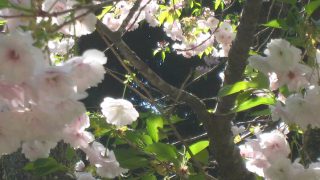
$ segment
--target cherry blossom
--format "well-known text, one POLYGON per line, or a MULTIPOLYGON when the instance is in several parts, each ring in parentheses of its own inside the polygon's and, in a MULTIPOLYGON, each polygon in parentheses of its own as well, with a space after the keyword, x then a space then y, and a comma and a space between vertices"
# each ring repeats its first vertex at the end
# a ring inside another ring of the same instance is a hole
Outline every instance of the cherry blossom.
POLYGON ((257 174, 264 177, 264 170, 268 168, 272 165, 273 160, 277 159, 280 157, 286 158, 290 153, 290 148, 285 138, 285 136, 278 131, 274 131, 269 133, 264 133, 257 135, 258 139, 249 140, 243 145, 239 146, 240 150, 240 154, 244 157, 248 159, 246 166, 248 170, 257 174))
MULTIPOLYGON (((120 27, 123 22, 129 14, 130 10, 133 6, 133 2, 127 1, 120 1, 115 3, 115 9, 111 12, 105 14, 102 20, 102 21, 109 29, 113 31, 117 31, 120 27)), ((130 31, 134 30, 139 27, 138 23, 144 19, 145 19, 145 12, 141 10, 143 12, 139 13, 140 9, 138 9, 130 19, 128 25, 126 26, 126 30, 130 31)), ((148 11, 148 20, 152 23, 156 23, 150 18, 152 18, 150 13, 154 12, 157 9, 153 10, 152 9, 152 5, 150 5, 146 8, 148 11)), ((140 4, 144 4, 146 3, 142 3, 140 4)))
POLYGON ((74 57, 72 58, 62 65, 70 68, 70 75, 74 82, 75 82, 77 89, 78 92, 83 93, 87 88, 95 86, 103 80, 105 72, 104 66, 103 65, 107 62, 107 58, 105 56, 103 52, 96 50, 91 49, 93 50, 88 50, 84 52, 84 54, 80 57, 74 57))
POLYGON ((89 117, 85 114, 83 114, 83 115, 75 119, 74 121, 67 125, 66 126, 63 131, 64 141, 68 143, 73 147, 75 148, 84 147, 84 148, 88 146, 88 144, 94 140, 94 136, 89 132, 88 132, 84 130, 90 126, 89 117))
POLYGON ((0 34, 0 42, 1 40, 0 49, 0 56, 2 57, 0 60, 0 79, 3 80, 14 83, 20 83, 27 80, 36 73, 39 69, 43 68, 44 64, 44 56, 41 50, 33 46, 33 42, 30 33, 25 33, 16 32, 9 35, 0 34))
POLYGON ((296 124, 304 130, 306 130, 309 126, 312 127, 320 127, 319 110, 318 112, 317 108, 320 104, 319 98, 320 96, 319 86, 314 86, 316 87, 311 87, 307 89, 304 96, 301 94, 295 93, 297 94, 293 94, 286 98, 284 106, 279 103, 274 106, 271 107, 271 108, 273 115, 273 120, 279 120, 280 118, 284 121, 289 124, 296 124))
POLYGON ((73 35, 78 37, 83 35, 90 34, 95 30, 95 25, 97 21, 97 20, 96 16, 92 13, 87 13, 89 12, 82 10, 80 10, 76 12, 74 16, 75 16, 75 21, 72 23, 68 23, 70 24, 65 26, 61 29, 61 33, 62 32, 69 35, 73 35))
POLYGON ((82 149, 86 154, 90 163, 96 166, 97 168, 97 172, 100 176, 109 178, 113 178, 127 172, 128 170, 120 167, 118 162, 113 152, 105 148, 102 144, 95 141, 94 141, 91 146, 82 149))
POLYGON ((132 122, 137 120, 139 114, 130 102, 126 100, 122 99, 115 99, 108 97, 106 97, 100 105, 102 109, 102 113, 106 118, 107 123, 109 123, 115 125, 119 127, 131 124, 132 122))
POLYGON ((78 161, 75 165, 75 171, 80 172, 84 171, 85 167, 85 165, 83 161, 82 160, 78 161))
POLYGON ((22 152, 25 156, 27 158, 32 161, 33 161, 39 158, 46 158, 49 156, 50 150, 51 149, 55 147, 57 143, 55 142, 44 141, 40 141, 34 140, 35 141, 25 142, 22 145, 22 152))
POLYGON ((38 94, 40 99, 54 101, 59 101, 64 100, 72 96, 76 93, 76 87, 72 80, 72 79, 70 75, 67 70, 61 66, 55 66, 57 67, 52 66, 45 69, 34 77, 35 78, 34 82, 37 83, 33 85, 38 89, 38 94))
MULTIPOLYGON (((88 11, 84 10, 78 10, 73 14, 70 13, 72 12, 67 13, 63 13, 57 16, 52 18, 52 23, 54 24, 61 25, 65 25, 60 29, 60 32, 65 33, 63 34, 78 36, 84 35, 92 33, 95 29, 95 25, 97 21, 97 19, 94 14, 88 11), (74 21, 64 24, 66 22, 70 21, 70 16, 74 16, 74 21)), ((45 0, 42 5, 42 7, 43 11, 51 13, 56 13, 66 11, 72 9, 73 6, 77 4, 77 1, 71 0, 45 0)))
POLYGON ((220 43, 223 51, 224 56, 227 57, 233 40, 235 39, 235 34, 230 23, 226 22, 222 22, 219 27, 214 33, 215 37, 217 42, 220 43))
POLYGON ((163 26, 164 32, 166 32, 166 35, 172 39, 172 40, 177 41, 175 40, 182 41, 183 39, 183 34, 180 22, 176 20, 177 21, 175 21, 171 24, 167 22, 165 22, 163 26))
POLYGON ((48 46, 50 53, 50 58, 51 60, 55 60, 54 56, 59 55, 63 55, 67 54, 72 47, 73 47, 75 42, 73 38, 64 38, 60 40, 52 40, 48 41, 48 46))
POLYGON ((269 160, 277 158, 277 156, 287 157, 290 153, 290 148, 286 140, 285 136, 281 133, 277 131, 276 131, 269 133, 265 133, 258 135, 259 143, 261 150, 261 151, 269 160))
POLYGON ((268 56, 264 57, 257 55, 251 56, 249 59, 249 64, 253 67, 259 70, 265 74, 273 77, 270 85, 272 89, 276 89, 283 85, 287 85, 290 91, 296 91, 310 84, 312 75, 312 69, 304 64, 300 64, 301 58, 301 50, 295 47, 290 45, 288 41, 281 39, 275 39, 270 42, 267 46, 267 48, 264 53, 268 56))

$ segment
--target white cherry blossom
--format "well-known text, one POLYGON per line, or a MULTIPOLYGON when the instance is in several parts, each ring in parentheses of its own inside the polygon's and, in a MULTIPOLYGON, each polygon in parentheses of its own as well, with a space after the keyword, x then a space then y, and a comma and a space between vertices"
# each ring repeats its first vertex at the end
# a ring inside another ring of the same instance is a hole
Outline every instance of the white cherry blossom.
POLYGON ((46 158, 49 156, 50 150, 50 149, 54 148, 57 144, 56 142, 43 141, 39 141, 35 140, 34 141, 24 142, 22 145, 22 152, 25 156, 27 158, 31 161, 33 161, 40 158, 46 158))
POLYGON ((119 127, 131 124, 132 122, 137 120, 139 114, 133 106, 132 103, 124 99, 115 99, 108 97, 106 97, 100 105, 102 109, 102 113, 106 118, 107 123, 112 124, 118 127, 119 127))
POLYGON ((103 52, 96 50, 91 49, 84 52, 84 54, 80 57, 76 57, 72 58, 62 65, 64 65, 70 68, 70 75, 75 83, 77 88, 77 92, 83 93, 87 88, 95 86, 99 83, 104 79, 105 70, 103 65, 107 62, 107 58, 105 56, 103 52))

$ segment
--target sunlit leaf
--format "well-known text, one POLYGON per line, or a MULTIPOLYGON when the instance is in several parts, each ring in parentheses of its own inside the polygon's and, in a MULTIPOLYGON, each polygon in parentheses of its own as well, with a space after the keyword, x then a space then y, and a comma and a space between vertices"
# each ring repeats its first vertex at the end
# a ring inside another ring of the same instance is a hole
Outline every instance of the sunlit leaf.
POLYGON ((7 21, 5 20, 0 20, 0 26, 5 25, 7 21))
POLYGON ((235 107, 233 111, 236 112, 244 111, 245 110, 261 105, 272 105, 276 103, 276 101, 274 97, 253 97, 255 98, 248 99, 248 100, 243 102, 236 107, 235 107))
POLYGON ((239 143, 242 139, 240 135, 238 135, 234 137, 234 142, 235 144, 239 143))
POLYGON ((272 20, 268 22, 265 24, 263 24, 263 26, 282 29, 287 29, 288 27, 288 26, 285 21, 286 20, 280 19, 276 19, 272 20))
POLYGON ((169 11, 165 10, 166 11, 163 11, 159 14, 158 19, 159 23, 162 24, 163 24, 166 19, 169 15, 169 11))
MULTIPOLYGON (((189 148, 191 151, 193 155, 195 155, 209 146, 209 141, 205 140, 204 141, 200 141, 195 143, 190 146, 189 147, 189 148)), ((187 159, 190 159, 191 157, 189 153, 187 153, 186 156, 187 159)))
POLYGON ((163 128, 163 118, 160 116, 153 116, 149 118, 146 121, 147 126, 147 130, 151 138, 156 142, 160 141, 159 140, 159 132, 158 128, 163 128))
POLYGON ((109 12, 112 8, 114 6, 108 6, 104 7, 102 11, 97 17, 100 21, 101 20, 105 14, 109 12))
POLYGON ((145 147, 145 146, 153 143, 151 137, 138 131, 126 131, 126 134, 125 135, 127 139, 133 143, 134 143, 140 147, 145 147))
POLYGON ((204 149, 198 153, 194 156, 194 159, 204 164, 208 164, 209 160, 209 151, 206 149, 204 149))
POLYGON ((217 10, 222 2, 222 0, 216 0, 214 5, 214 9, 217 10))
POLYGON ((316 9, 320 7, 320 2, 319 0, 315 0, 309 3, 305 6, 305 10, 308 16, 311 16, 316 9))
POLYGON ((161 53, 161 57, 162 61, 164 61, 166 57, 166 54, 163 50, 161 53))
POLYGON ((156 143, 149 145, 144 149, 148 152, 155 154, 156 156, 159 160, 168 161, 176 161, 177 157, 177 151, 175 147, 169 144, 159 143, 156 143))
POLYGON ((227 85, 221 88, 218 93, 218 96, 221 97, 233 94, 243 90, 245 90, 249 88, 254 88, 258 87, 258 84, 254 82, 243 81, 239 81, 241 82, 238 82, 232 85, 227 85))

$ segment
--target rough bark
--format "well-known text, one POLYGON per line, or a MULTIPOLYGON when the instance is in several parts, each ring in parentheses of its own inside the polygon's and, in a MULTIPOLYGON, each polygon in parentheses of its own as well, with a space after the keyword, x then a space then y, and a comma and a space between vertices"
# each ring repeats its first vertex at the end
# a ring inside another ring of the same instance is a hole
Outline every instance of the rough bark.
MULTIPOLYGON (((234 107, 236 95, 230 95, 222 98, 219 102, 213 119, 208 122, 208 131, 212 137, 220 137, 213 140, 213 150, 219 164, 221 178, 230 180, 235 179, 254 179, 253 175, 244 170, 243 163, 239 154, 239 150, 234 146, 232 133, 231 132, 231 122, 234 118, 236 114, 230 114, 230 109, 234 107)), ((247 0, 245 5, 236 37, 230 50, 228 62, 225 72, 225 79, 223 85, 233 84, 243 79, 243 75, 247 61, 249 49, 252 44, 253 38, 255 32, 262 2, 261 0, 247 0)))
MULTIPOLYGON (((21 150, 17 151, 17 152, 1 157, 0 162, 0 179, 3 180, 52 180, 56 179, 63 180, 73 180, 74 178, 65 172, 58 172, 50 174, 46 176, 36 176, 22 169, 29 162, 21 152, 21 150)), ((67 147, 68 145, 62 142, 59 142, 57 146, 53 149, 51 150, 50 157, 52 157, 60 163, 72 168, 79 158, 77 156, 81 157, 83 153, 79 152, 78 152, 76 157, 72 160, 70 161, 65 158, 66 157, 66 153, 67 147)))

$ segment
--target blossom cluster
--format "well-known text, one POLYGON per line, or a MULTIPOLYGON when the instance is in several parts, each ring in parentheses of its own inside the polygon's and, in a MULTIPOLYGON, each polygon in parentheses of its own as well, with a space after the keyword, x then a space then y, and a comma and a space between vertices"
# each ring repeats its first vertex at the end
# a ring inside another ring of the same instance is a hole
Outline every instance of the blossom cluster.
POLYGON ((39 5, 34 3, 40 3, 35 1, 29 0, 10 0, 9 2, 16 8, 8 8, 0 9, 0 15, 16 17, 17 18, 6 18, 6 27, 9 32, 13 32, 17 28, 21 26, 27 26, 32 25, 32 23, 50 22, 53 26, 54 25, 58 27, 59 32, 69 35, 79 36, 91 33, 95 30, 95 25, 97 21, 95 14, 85 9, 81 9, 74 11, 71 9, 80 4, 75 0, 45 0, 39 5), (30 11, 36 11, 40 12, 44 15, 46 15, 44 18, 40 15, 34 18, 30 17, 30 11), (41 7, 41 9, 33 9, 36 7, 41 7))
MULTIPOLYGON (((161 5, 155 0, 142 0, 138 9, 134 12, 125 28, 128 31, 132 31, 138 28, 140 22, 144 20, 152 27, 157 27, 163 24, 163 30, 175 43, 171 46, 177 53, 189 58, 203 53, 210 54, 214 44, 219 46, 220 51, 219 56, 227 56, 232 42, 236 36, 230 23, 226 21, 221 23, 215 17, 213 12, 206 7, 202 16, 196 17, 186 17, 179 19, 181 13, 179 9, 186 5, 183 1, 172 2, 167 6, 161 5), (164 13, 168 14, 167 20, 163 22, 160 18, 164 13), (172 12, 176 14, 173 18, 172 12), (160 8, 161 6, 166 8, 160 8)), ((12 32, 19 27, 33 26, 33 24, 51 24, 62 34, 74 36, 80 36, 92 33, 95 29, 97 18, 92 11, 82 8, 78 8, 80 4, 75 0, 45 0, 42 2, 27 0, 15 1, 17 0, 10 0, 10 3, 16 8, 6 8, 0 9, 0 16, 8 16, 12 18, 5 19, 7 31, 12 32), (30 11, 33 12, 34 16, 30 16, 30 11)), ((112 31, 118 31, 120 27, 129 14, 136 1, 126 1, 122 0, 116 2, 112 5, 105 7, 107 11, 103 11, 101 21, 112 31)), ((50 50, 63 55, 64 53, 60 45, 59 49, 56 44, 57 41, 53 41, 49 45, 50 50)), ((69 48, 73 46, 73 40, 63 40, 63 44, 69 48)))
POLYGON ((289 90, 293 91, 297 91, 303 87, 307 87, 310 83, 314 83, 313 72, 312 68, 302 63, 302 54, 301 50, 293 46, 287 41, 283 39, 273 39, 269 44, 268 42, 267 48, 264 52, 266 56, 265 57, 258 55, 251 56, 249 59, 249 64, 260 71, 269 76, 270 82, 270 87, 272 91, 284 85, 288 86, 289 90))
POLYGON ((169 37, 174 41, 177 41, 172 45, 173 49, 177 51, 178 54, 182 54, 183 56, 188 58, 205 52, 208 48, 213 47, 214 41, 218 42, 222 50, 218 55, 223 57, 228 55, 229 50, 232 43, 235 37, 235 33, 232 28, 231 24, 226 21, 219 24, 219 20, 214 17, 214 13, 209 10, 207 10, 203 17, 193 18, 185 18, 180 22, 184 23, 183 25, 177 20, 172 23, 166 22, 164 24, 164 30, 169 37))
MULTIPOLYGON (((266 56, 254 55, 249 58, 249 64, 263 73, 269 76, 270 82, 270 89, 273 90, 277 89, 283 86, 287 86, 288 90, 293 93, 287 97, 281 97, 276 105, 271 107, 273 118, 276 121, 280 119, 289 124, 295 124, 299 126, 305 131, 308 127, 320 127, 320 115, 317 108, 320 104, 319 97, 319 90, 318 79, 319 75, 317 71, 313 68, 303 63, 302 59, 301 50, 291 45, 288 41, 281 39, 274 39, 268 44, 265 52, 266 56)), ((317 58, 313 60, 317 63, 317 58)))
MULTIPOLYGON (((57 143, 62 140, 70 145, 74 148, 79 148, 85 152, 91 164, 97 167, 97 172, 100 176, 111 178, 128 171, 120 167, 112 151, 105 148, 99 143, 95 141, 92 133, 84 130, 90 126, 90 121, 86 113, 86 109, 83 104, 79 101, 87 96, 86 90, 91 87, 95 86, 103 80, 105 72, 104 65, 108 61, 103 52, 91 49, 84 52, 82 56, 76 56, 66 61, 56 65, 50 65, 48 60, 42 52, 43 51, 33 45, 34 41, 30 33, 26 32, 15 31, 14 33, 4 34, 0 35, 0 80, 0 155, 9 154, 21 148, 23 153, 30 160, 48 157, 51 149, 55 147, 57 143)), ((107 97, 101 105, 108 122, 120 126, 126 125, 130 124, 138 118, 138 113, 134 108, 130 102, 122 99, 118 100, 107 97)))
MULTIPOLYGON (((202 17, 185 17, 180 20, 177 18, 172 20, 172 22, 168 20, 163 23, 163 29, 167 36, 175 42, 171 47, 178 52, 177 53, 189 58, 204 52, 208 47, 212 47, 215 41, 219 43, 223 53, 220 54, 223 56, 227 56, 232 42, 235 38, 235 34, 230 23, 226 22, 222 22, 219 27, 219 20, 214 17, 214 13, 208 9, 206 9, 202 17)), ((180 13, 179 8, 183 7, 183 3, 176 3, 172 9, 167 10, 162 10, 155 0, 147 1, 149 0, 143 0, 138 9, 131 18, 126 28, 127 31, 132 31, 139 27, 139 23, 143 20, 146 20, 151 27, 155 27, 161 25, 157 15, 168 11, 170 17, 173 10, 177 17, 180 13)), ((110 30, 117 31, 130 12, 130 9, 134 6, 134 1, 118 1, 120 2, 115 2, 115 4, 108 13, 104 14, 102 21, 110 30)))
MULTIPOLYGON (((149 24, 150 26, 155 27, 159 25, 159 21, 157 19, 155 15, 158 11, 159 10, 159 6, 156 0, 151 0, 149 3, 149 0, 142 0, 138 9, 131 18, 127 26, 126 25, 126 30, 131 31, 137 29, 139 26, 139 22, 143 21, 141 20, 146 20, 149 24)), ((134 1, 122 1, 124 0, 116 2, 113 8, 107 13, 103 17, 102 21, 109 29, 113 31, 117 31, 120 27, 123 22, 129 14, 130 10, 133 6, 134 5, 134 1)))
POLYGON ((309 179, 320 179, 320 163, 314 163, 310 164, 308 168, 304 168, 304 166, 298 162, 299 159, 292 163, 288 157, 291 152, 288 143, 284 134, 276 130, 268 133, 258 134, 256 139, 250 139, 244 144, 239 146, 240 150, 240 154, 247 159, 246 166, 248 170, 257 174, 263 177, 268 180, 279 180, 288 179, 292 180, 309 179))
MULTIPOLYGON (((272 114, 272 119, 275 121, 281 120, 288 124, 293 124, 297 125, 304 131, 310 128, 316 128, 320 127, 320 115, 318 109, 320 102, 319 76, 318 65, 312 66, 308 65, 303 62, 302 51, 296 47, 292 46, 289 42, 283 39, 275 39, 267 44, 267 48, 264 52, 265 56, 257 55, 252 56, 248 59, 250 66, 257 69, 269 77, 270 87, 272 91, 286 86, 290 94, 286 97, 282 94, 278 92, 278 102, 274 105, 270 107, 272 114)), ((268 179, 320 179, 319 163, 310 164, 307 169, 296 160, 293 164, 288 157, 290 150, 288 145, 283 135, 278 132, 272 132, 259 135, 257 140, 250 140, 240 147, 242 155, 248 159, 246 166, 249 170, 268 179)), ((314 56, 314 64, 319 63, 319 51, 314 56)))

